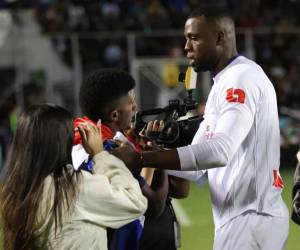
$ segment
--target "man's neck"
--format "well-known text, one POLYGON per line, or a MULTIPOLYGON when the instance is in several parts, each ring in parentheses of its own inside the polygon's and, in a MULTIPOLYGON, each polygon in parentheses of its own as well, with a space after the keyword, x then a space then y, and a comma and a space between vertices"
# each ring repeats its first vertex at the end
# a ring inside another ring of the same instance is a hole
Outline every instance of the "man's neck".
POLYGON ((222 56, 222 57, 217 64, 215 68, 216 69, 213 69, 211 73, 212 73, 214 77, 215 76, 221 71, 229 64, 238 56, 238 54, 236 50, 235 48, 232 52, 227 54, 228 55, 222 56))

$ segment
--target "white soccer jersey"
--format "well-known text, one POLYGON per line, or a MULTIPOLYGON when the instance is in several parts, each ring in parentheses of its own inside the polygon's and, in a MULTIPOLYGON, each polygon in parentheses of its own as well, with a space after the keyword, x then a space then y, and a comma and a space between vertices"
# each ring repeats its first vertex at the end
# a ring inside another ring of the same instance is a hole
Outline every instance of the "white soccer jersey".
POLYGON ((283 183, 279 174, 280 156, 280 137, 277 106, 276 95, 272 84, 263 71, 256 63, 242 56, 239 56, 213 78, 214 82, 206 104, 204 119, 197 132, 191 145, 184 147, 178 148, 178 152, 182 170, 199 170, 195 172, 185 172, 174 174, 201 183, 201 177, 207 176, 209 182, 215 225, 217 229, 231 219, 249 210, 281 217, 288 217, 287 209, 281 198, 283 183))

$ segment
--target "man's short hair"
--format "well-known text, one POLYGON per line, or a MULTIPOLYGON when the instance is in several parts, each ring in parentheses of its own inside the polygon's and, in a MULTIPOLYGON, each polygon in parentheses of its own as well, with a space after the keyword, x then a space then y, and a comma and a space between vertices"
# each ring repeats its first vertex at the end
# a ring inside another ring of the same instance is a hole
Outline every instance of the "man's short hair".
POLYGON ((88 116, 91 120, 96 121, 104 118, 104 110, 108 105, 122 97, 126 95, 130 90, 134 89, 135 85, 135 81, 131 75, 126 72, 122 70, 109 68, 110 69, 101 69, 96 71, 88 76, 86 81, 81 85, 79 96, 79 100, 81 109, 84 115, 88 116))
POLYGON ((227 26, 227 27, 230 26, 234 27, 234 20, 229 10, 223 5, 212 5, 208 6, 205 6, 199 7, 193 11, 191 13, 188 17, 189 18, 193 18, 201 16, 205 16, 206 19, 210 22, 214 23, 218 26, 223 28, 227 26))

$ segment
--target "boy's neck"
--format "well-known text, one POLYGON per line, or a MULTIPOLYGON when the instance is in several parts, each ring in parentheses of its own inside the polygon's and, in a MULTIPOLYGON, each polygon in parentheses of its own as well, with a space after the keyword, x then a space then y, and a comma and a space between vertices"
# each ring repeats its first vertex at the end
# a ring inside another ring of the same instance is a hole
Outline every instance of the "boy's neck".
POLYGON ((107 124, 103 123, 101 125, 101 129, 102 137, 103 141, 104 141, 108 140, 113 139, 113 138, 115 134, 112 130, 107 124))
POLYGON ((113 135, 114 136, 117 132, 117 131, 121 130, 113 123, 101 123, 110 129, 113 135))

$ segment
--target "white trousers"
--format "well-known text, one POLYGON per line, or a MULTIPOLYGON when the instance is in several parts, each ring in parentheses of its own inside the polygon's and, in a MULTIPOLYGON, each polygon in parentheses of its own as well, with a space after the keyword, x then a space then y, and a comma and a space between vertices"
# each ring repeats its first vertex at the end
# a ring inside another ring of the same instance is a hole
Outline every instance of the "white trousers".
POLYGON ((215 231, 214 250, 283 250, 287 242, 289 227, 289 217, 275 217, 264 214, 259 214, 255 212, 247 212, 239 216, 238 216, 227 223, 215 231))

